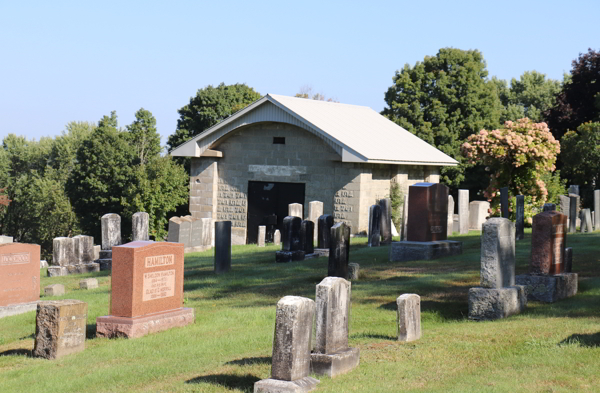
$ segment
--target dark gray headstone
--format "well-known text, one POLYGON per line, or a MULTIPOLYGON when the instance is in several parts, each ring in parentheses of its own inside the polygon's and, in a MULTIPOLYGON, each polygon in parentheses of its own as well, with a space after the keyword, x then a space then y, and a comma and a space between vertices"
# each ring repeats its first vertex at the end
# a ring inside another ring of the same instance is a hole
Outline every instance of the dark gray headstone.
POLYGON ((330 247, 331 233, 331 228, 333 225, 333 216, 327 214, 321 215, 318 219, 318 248, 327 249, 330 247))
POLYGON ((560 201, 560 212, 565 215, 569 218, 570 210, 570 199, 569 197, 564 195, 560 195, 559 197, 560 201))
POLYGON ((381 210, 381 221, 380 225, 381 243, 384 244, 389 244, 392 242, 391 215, 391 200, 388 198, 384 198, 379 201, 379 205, 381 210))
POLYGON ((215 223, 215 252, 214 269, 215 273, 225 273, 231 269, 231 233, 232 221, 219 221, 215 223))
POLYGON ((283 251, 296 251, 301 250, 301 242, 300 235, 302 219, 298 217, 294 216, 286 216, 283 221, 282 240, 283 245, 282 248, 283 251))
POLYGON ((341 222, 331 227, 331 237, 328 267, 328 276, 333 276, 340 277, 345 279, 348 274, 349 253, 350 239, 350 228, 345 223, 341 222))
POLYGON ((509 212, 508 191, 508 187, 502 187, 501 189, 500 187, 501 201, 501 216, 504 218, 509 218, 509 212))
POLYGON ((565 269, 564 267, 566 273, 571 273, 572 271, 572 256, 573 256, 571 247, 567 247, 564 251, 564 261, 565 269))
POLYGON ((488 288, 501 288, 515 285, 515 226, 509 219, 503 218, 495 217, 487 220, 482 226, 481 247, 481 287, 488 288))
POLYGON ((570 185, 568 190, 568 194, 580 195, 580 189, 579 185, 570 185))
POLYGON ((578 197, 572 196, 569 196, 570 200, 569 221, 569 233, 575 233, 576 231, 577 216, 578 197))
POLYGON ((138 212, 132 215, 132 241, 149 241, 149 214, 145 212, 138 212))
POLYGON ((515 224, 516 228, 516 240, 520 240, 524 239, 524 195, 516 195, 516 220, 515 224))
POLYGON ((303 250, 305 254, 314 254, 314 223, 309 220, 303 220, 301 223, 301 229, 300 233, 301 243, 301 250, 303 250))
POLYGON ((556 209, 556 205, 553 203, 545 203, 543 206, 543 211, 555 211, 556 209))
POLYGON ((380 230, 381 220, 381 209, 379 205, 370 205, 369 216, 368 241, 368 247, 376 247, 380 246, 380 240, 381 234, 380 230))

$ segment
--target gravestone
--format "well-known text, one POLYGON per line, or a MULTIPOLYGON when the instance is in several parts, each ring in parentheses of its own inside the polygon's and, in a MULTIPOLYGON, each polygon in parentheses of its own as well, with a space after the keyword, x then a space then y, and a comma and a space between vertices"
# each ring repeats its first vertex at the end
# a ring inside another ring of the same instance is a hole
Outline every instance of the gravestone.
POLYGON ((580 189, 579 185, 570 185, 568 190, 568 194, 580 195, 580 189))
POLYGON ((0 315, 5 316, 19 314, 25 312, 34 310, 40 297, 40 246, 35 244, 15 243, 5 243, 0 245, 0 315))
MULTIPOLYGON (((203 223, 201 220, 192 218, 190 225, 190 241, 189 245, 190 249, 202 248, 203 244, 203 239, 204 234, 203 231, 203 223)), ((189 221, 191 220, 186 220, 189 221)), ((191 251, 193 250, 188 250, 191 251)))
POLYGON ((570 196, 569 220, 569 227, 568 232, 571 233, 575 233, 576 231, 576 223, 577 225, 576 217, 578 217, 577 211, 578 205, 578 197, 574 196, 570 196))
MULTIPOLYGON (((308 220, 313 221, 313 228, 318 228, 318 221, 319 217, 323 215, 323 202, 317 201, 309 201, 308 216, 308 220)), ((314 231, 314 237, 313 242, 318 242, 318 231, 314 231)))
POLYGON ((276 252, 276 262, 287 262, 304 260, 305 253, 302 249, 301 236, 301 228, 302 220, 296 216, 286 216, 283 221, 282 242, 283 243, 282 250, 276 252))
POLYGON ((481 230, 483 224, 489 216, 490 203, 486 201, 472 201, 469 205, 469 229, 481 230))
POLYGON ((572 258, 573 256, 571 247, 566 247, 564 251, 564 263, 565 267, 564 270, 567 274, 572 272, 572 258))
POLYGON ((344 278, 348 277, 349 250, 350 244, 350 229, 344 222, 340 222, 331 227, 331 238, 328 265, 328 276, 332 276, 344 278))
POLYGON ((448 207, 447 228, 447 236, 451 236, 454 230, 454 200, 453 198, 450 194, 448 197, 448 207))
POLYGON ((402 222, 402 227, 401 240, 405 241, 406 239, 407 241, 407 236, 408 228, 407 230, 408 220, 408 211, 409 205, 408 198, 408 194, 405 194, 404 197, 403 205, 402 222))
POLYGON ((67 266, 72 264, 76 264, 75 249, 75 239, 67 237, 58 237, 53 239, 53 255, 52 264, 55 266, 67 266))
POLYGON ((305 255, 314 254, 314 223, 309 220, 303 220, 301 223, 300 237, 301 245, 301 250, 304 251, 305 255))
POLYGON ((93 289, 98 288, 98 280, 95 278, 87 278, 89 279, 80 280, 79 285, 81 290, 82 289, 93 289))
POLYGON ((138 212, 133 214, 132 219, 132 241, 146 241, 150 240, 149 237, 149 214, 145 212, 138 212))
POLYGON ((92 261, 96 261, 92 236, 79 235, 72 238, 64 237, 58 237, 53 239, 53 253, 52 266, 48 267, 47 273, 49 277, 60 276, 64 276, 74 274, 80 274, 100 271, 100 264, 92 261))
POLYGON ((111 250, 113 246, 120 245, 122 241, 121 238, 121 218, 118 214, 110 213, 102 216, 101 221, 102 245, 102 250, 111 250))
POLYGON ((560 201, 560 212, 565 215, 569 218, 570 210, 570 199, 569 197, 564 195, 560 195, 559 197, 560 201))
POLYGON ((508 187, 502 187, 501 189, 500 187, 501 205, 501 216, 504 218, 509 218, 509 202, 508 187))
POLYGON ((556 205, 553 203, 545 203, 543 206, 543 211, 555 211, 556 209, 556 205))
POLYGON ((89 263, 95 261, 94 254, 94 241, 93 236, 79 235, 74 237, 73 236, 74 258, 70 264, 89 263))
POLYGON ((299 217, 302 221, 303 217, 303 205, 299 203, 293 203, 288 205, 288 216, 292 216, 299 217))
POLYGON ((312 338, 313 319, 315 312, 315 302, 308 298, 293 296, 285 296, 277 303, 275 329, 275 336, 273 342, 273 348, 271 374, 271 378, 258 381, 254 384, 254 393, 308 392, 315 388, 319 381, 309 376, 310 371, 311 355, 310 351, 312 338))
POLYGON ((397 335, 398 341, 408 342, 418 340, 421 336, 421 315, 420 296, 416 294, 403 294, 397 298, 397 335))
POLYGON ((458 204, 459 226, 459 234, 468 234, 469 230, 469 190, 458 190, 458 204))
POLYGON ((5 236, 4 235, 0 236, 0 244, 11 243, 13 243, 13 237, 9 236, 5 236))
POLYGON ((516 224, 515 222, 516 229, 516 240, 520 240, 524 239, 524 195, 516 195, 516 224))
POLYGON ((515 225, 509 219, 496 217, 488 219, 483 225, 481 240, 481 252, 480 287, 469 288, 469 320, 491 320, 503 318, 520 313, 525 309, 527 302, 525 287, 515 285, 515 225))
POLYGON ((169 220, 168 237, 168 242, 179 243, 183 243, 185 248, 189 248, 191 243, 191 222, 183 217, 173 217, 169 220))
POLYGON ((409 187, 409 197, 411 202, 411 206, 408 216, 408 230, 407 241, 422 242, 441 241, 447 239, 447 229, 448 187, 442 184, 436 183, 426 183, 424 182, 415 184, 409 187))
POLYGON ((581 217, 580 233, 581 232, 591 232, 593 231, 592 224, 592 220, 591 216, 590 209, 586 208, 587 209, 581 209, 580 213, 581 217))
POLYGON ((388 197, 383 199, 379 200, 379 204, 381 212, 380 235, 381 233, 381 244, 390 244, 392 241, 392 228, 391 205, 391 201, 388 197))
POLYGON ((114 265, 112 270, 111 289, 110 315, 96 318, 97 330, 96 335, 100 337, 116 337, 137 338, 148 334, 162 331, 178 326, 185 326, 194 322, 194 308, 183 308, 184 248, 182 244, 166 242, 139 241, 113 247, 114 265))
POLYGON ((348 275, 347 279, 350 280, 358 280, 359 278, 359 273, 360 265, 357 263, 349 263, 348 266, 348 275))
POLYGON ((594 225, 594 229, 596 230, 600 230, 600 190, 595 190, 594 193, 594 221, 593 219, 594 225))
POLYGON ((321 215, 318 219, 318 249, 329 249, 331 240, 331 228, 333 225, 333 216, 327 214, 325 215, 321 215))
POLYGON ((228 272, 231 268, 231 233, 232 221, 217 221, 215 224, 215 248, 214 271, 218 274, 228 272))
POLYGON ((258 233, 258 247, 265 247, 266 228, 266 226, 259 226, 258 233))
POLYGON ((316 337, 314 350, 311 356, 311 368, 313 373, 321 375, 327 375, 332 378, 350 371, 359 364, 359 348, 348 348, 348 325, 350 313, 351 283, 343 278, 335 277, 326 277, 316 286, 316 337))
POLYGON ((281 235, 279 230, 277 229, 274 234, 274 245, 280 245, 281 241, 281 235))
POLYGON ((380 245, 381 231, 380 233, 381 217, 381 209, 379 205, 371 205, 369 211, 369 216, 368 239, 368 247, 379 247, 380 245))
POLYGON ((53 284, 46 286, 44 289, 44 295, 47 296, 61 296, 65 294, 65 288, 63 284, 53 284))
POLYGON ((77 300, 61 300, 57 301, 42 301, 37 305, 35 344, 32 354, 35 357, 40 357, 48 359, 57 359, 67 355, 83 351, 85 348, 85 344, 87 320, 87 303, 77 300))

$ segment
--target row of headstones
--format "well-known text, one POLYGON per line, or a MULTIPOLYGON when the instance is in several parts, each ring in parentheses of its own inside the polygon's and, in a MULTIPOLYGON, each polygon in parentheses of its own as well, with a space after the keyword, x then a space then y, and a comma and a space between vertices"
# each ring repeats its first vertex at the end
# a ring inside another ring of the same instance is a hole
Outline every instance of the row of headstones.
POLYGON ((212 246, 212 224, 213 220, 210 218, 194 218, 189 215, 187 216, 177 217, 173 217, 169 220, 168 235, 168 242, 183 243, 185 249, 190 248, 198 248, 196 247, 206 248, 212 246))
MULTIPOLYGON (((310 221, 313 225, 313 234, 312 238, 313 242, 317 241, 318 236, 314 229, 318 224, 319 217, 323 215, 323 202, 317 201, 309 201, 308 215, 307 219, 303 220, 303 205, 298 203, 293 203, 288 205, 288 217, 298 217, 303 221, 310 221)), ((257 246, 261 247, 265 247, 266 243, 266 226, 259 226, 257 246)), ((274 231, 273 240, 274 245, 279 245, 281 242, 281 233, 278 229, 274 231)), ((308 239, 304 238, 305 245, 307 245, 308 239)), ((301 227, 304 227, 309 224, 306 224, 301 223, 301 227)), ((311 254, 314 250, 310 252, 305 252, 305 254, 311 254)))
POLYGON ((568 224, 568 232, 572 233, 576 232, 576 228, 579 220, 579 223, 580 232, 590 232, 600 229, 600 200, 600 190, 594 190, 594 209, 593 213, 589 208, 584 209, 580 209, 580 205, 579 186, 572 185, 570 186, 568 196, 560 195, 560 211, 567 216, 568 224))

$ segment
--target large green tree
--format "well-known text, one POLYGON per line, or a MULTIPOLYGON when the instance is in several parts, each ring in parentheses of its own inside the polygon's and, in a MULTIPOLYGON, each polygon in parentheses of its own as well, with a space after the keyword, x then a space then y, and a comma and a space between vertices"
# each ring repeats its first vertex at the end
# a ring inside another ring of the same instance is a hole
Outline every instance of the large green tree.
POLYGON ((261 98, 261 94, 245 84, 226 85, 222 83, 216 87, 210 85, 198 90, 196 96, 190 98, 190 102, 178 111, 180 117, 177 123, 177 128, 174 134, 170 135, 167 143, 169 151, 204 131, 215 124, 247 106, 253 102, 261 98))
MULTIPOLYGON (((396 123, 457 160, 460 164, 456 167, 443 167, 441 181, 452 186, 457 186, 465 180, 465 170, 469 165, 460 153, 460 146, 468 136, 482 129, 493 129, 499 126, 503 107, 498 97, 495 84, 487 79, 488 73, 482 53, 476 50, 463 50, 452 48, 443 48, 434 56, 425 58, 423 62, 418 62, 413 66, 406 64, 403 69, 397 71, 393 79, 394 83, 385 94, 386 107, 382 113, 396 123)), ((487 180, 483 177, 479 189, 485 188, 487 180)))
POLYGON ((150 111, 149 111, 142 108, 135 113, 135 121, 130 125, 126 127, 128 131, 128 137, 134 148, 139 160, 142 165, 147 163, 149 159, 158 155, 161 151, 160 140, 160 136, 156 128, 156 120, 150 111))

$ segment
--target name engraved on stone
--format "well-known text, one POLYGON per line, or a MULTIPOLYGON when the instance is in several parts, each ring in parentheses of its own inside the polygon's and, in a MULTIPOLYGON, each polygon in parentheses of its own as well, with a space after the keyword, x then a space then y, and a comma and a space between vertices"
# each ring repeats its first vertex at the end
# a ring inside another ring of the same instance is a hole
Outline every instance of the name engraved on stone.
POLYGON ((62 334, 59 340, 59 346, 66 348, 76 348, 84 342, 85 338, 85 331, 81 328, 80 323, 77 323, 77 320, 87 320, 87 314, 81 315, 70 315, 59 317, 59 321, 65 321, 66 325, 62 334))
POLYGON ((430 231, 432 233, 441 233, 443 232, 442 227, 443 226, 431 226, 430 231))
POLYGON ((144 272, 143 289, 143 301, 154 300, 174 296, 175 280, 175 269, 169 270, 145 273, 144 272))
POLYGON ((23 253, 18 253, 4 254, 0 255, 0 266, 16 265, 21 264, 28 264, 30 261, 30 253, 27 252, 23 253))
POLYGON ((172 265, 175 263, 175 258, 173 254, 169 254, 171 255, 152 256, 148 257, 145 258, 145 267, 148 268, 163 266, 172 265))

